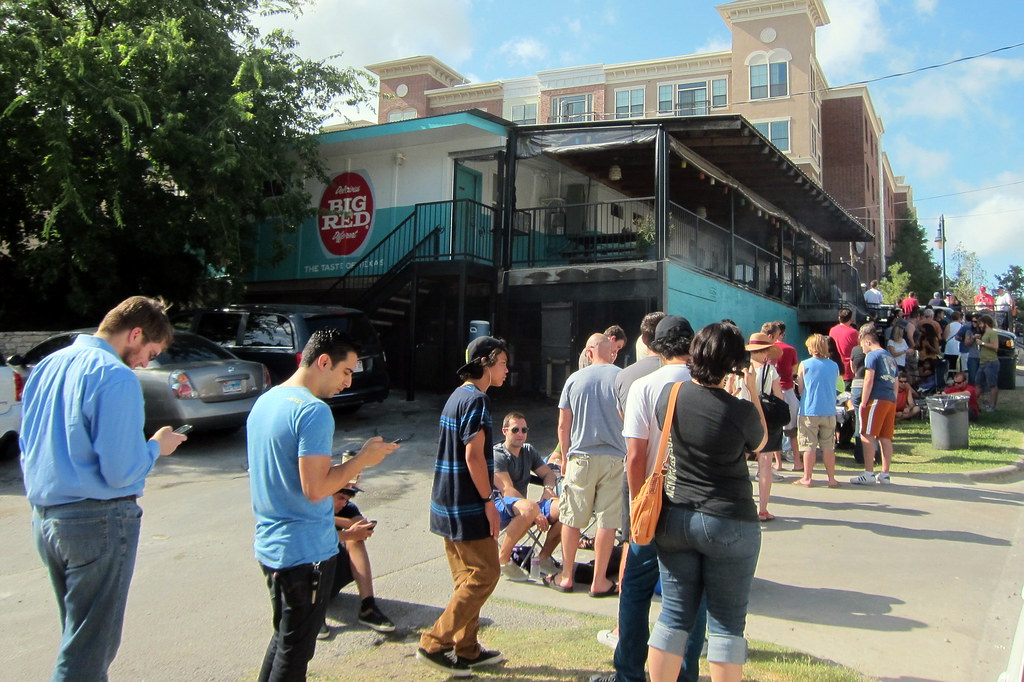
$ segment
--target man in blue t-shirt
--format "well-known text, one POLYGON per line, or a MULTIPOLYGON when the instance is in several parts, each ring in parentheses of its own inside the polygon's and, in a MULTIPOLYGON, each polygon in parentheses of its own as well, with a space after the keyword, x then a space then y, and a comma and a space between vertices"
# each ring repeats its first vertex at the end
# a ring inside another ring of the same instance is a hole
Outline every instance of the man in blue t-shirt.
POLYGON ((33 535, 56 594, 62 627, 61 647, 51 679, 104 680, 119 647, 126 604, 136 558, 142 513, 136 501, 142 494, 146 478, 159 456, 172 454, 185 437, 164 426, 147 442, 142 432, 145 418, 142 389, 133 368, 143 368, 171 343, 174 331, 159 301, 135 295, 108 312, 94 335, 80 334, 71 345, 44 358, 32 371, 24 388, 21 438, 22 464, 27 497, 32 507, 33 535))
POLYGON ((478 337, 467 348, 468 362, 457 371, 463 382, 450 396, 443 409, 440 420, 440 433, 430 507, 430 531, 444 538, 445 549, 455 588, 453 596, 431 629, 422 634, 416 656, 418 661, 455 677, 471 677, 473 668, 499 663, 505 659, 500 652, 482 649, 477 639, 480 609, 494 589, 500 576, 497 541, 500 528, 499 515, 492 497, 493 483, 492 416, 486 389, 502 386, 508 372, 508 357, 504 342, 492 337, 478 337))
POLYGON ((880 346, 877 332, 872 322, 860 327, 859 335, 860 346, 865 353, 865 370, 862 399, 859 409, 861 437, 863 448, 865 473, 850 479, 852 483, 858 485, 877 483, 890 484, 890 470, 892 459, 892 442, 895 420, 895 393, 898 368, 892 355, 880 346), (881 452, 882 472, 876 476, 873 470, 876 442, 881 452))
POLYGON ((330 408, 323 400, 349 387, 358 359, 358 349, 348 336, 333 328, 316 331, 304 347, 298 369, 290 378, 258 398, 247 420, 247 443, 251 499, 256 522, 254 548, 272 598, 274 632, 267 649, 258 680, 304 680, 330 596, 338 552, 338 538, 334 525, 332 495, 368 466, 376 465, 399 446, 377 437, 369 439, 355 457, 339 465, 330 463, 335 425, 330 408))

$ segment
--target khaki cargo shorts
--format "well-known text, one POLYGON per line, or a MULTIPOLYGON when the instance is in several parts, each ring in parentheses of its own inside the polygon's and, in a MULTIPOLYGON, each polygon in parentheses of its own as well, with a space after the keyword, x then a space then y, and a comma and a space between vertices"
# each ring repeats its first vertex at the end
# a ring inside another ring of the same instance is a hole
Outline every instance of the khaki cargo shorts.
POLYGON ((581 529, 587 527, 593 514, 596 518, 596 527, 617 529, 621 521, 623 458, 611 455, 591 455, 572 453, 568 456, 559 503, 560 519, 567 526, 581 529))

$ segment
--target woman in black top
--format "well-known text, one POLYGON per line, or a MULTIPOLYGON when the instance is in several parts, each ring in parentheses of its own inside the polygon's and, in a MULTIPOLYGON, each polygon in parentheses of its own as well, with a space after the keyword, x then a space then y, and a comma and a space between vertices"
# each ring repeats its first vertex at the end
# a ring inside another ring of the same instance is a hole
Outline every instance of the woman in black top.
MULTIPOLYGON (((759 401, 747 402, 728 394, 723 385, 728 374, 740 371, 745 362, 744 338, 734 325, 714 323, 698 332, 691 343, 690 367, 693 379, 680 388, 672 425, 667 490, 655 537, 660 566, 663 592, 662 612, 649 638, 649 671, 653 682, 674 682, 677 678, 688 636, 702 595, 706 596, 709 619, 708 657, 713 682, 740 680, 746 659, 745 622, 749 593, 760 548, 760 529, 744 454, 761 450, 766 443, 766 429, 759 401)), ((659 420, 665 417, 670 386, 660 396, 656 410, 659 420)), ((745 377, 751 395, 757 395, 753 373, 745 377)))

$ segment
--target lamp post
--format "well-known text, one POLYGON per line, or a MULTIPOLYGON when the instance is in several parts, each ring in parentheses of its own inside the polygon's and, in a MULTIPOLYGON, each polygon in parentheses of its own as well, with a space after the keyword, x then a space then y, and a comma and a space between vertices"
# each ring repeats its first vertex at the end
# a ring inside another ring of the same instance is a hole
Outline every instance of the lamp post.
POLYGON ((938 230, 934 242, 936 248, 940 249, 942 253, 942 294, 944 297, 947 290, 946 271, 945 233, 944 224, 944 213, 939 217, 938 230))

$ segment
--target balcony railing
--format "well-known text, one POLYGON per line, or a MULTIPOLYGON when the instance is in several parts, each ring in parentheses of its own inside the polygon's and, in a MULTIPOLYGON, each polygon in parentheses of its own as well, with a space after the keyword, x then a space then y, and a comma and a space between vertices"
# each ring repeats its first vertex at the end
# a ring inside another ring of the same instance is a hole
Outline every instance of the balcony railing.
POLYGON ((850 306, 855 308, 864 306, 860 285, 859 274, 853 266, 843 263, 827 263, 822 264, 798 265, 796 269, 796 303, 803 307, 835 307, 850 306))
POLYGON ((655 242, 653 211, 653 197, 619 201, 582 204, 564 204, 556 201, 547 206, 520 209, 515 212, 511 261, 513 267, 534 267, 574 263, 633 260, 654 257, 653 246, 655 242))

